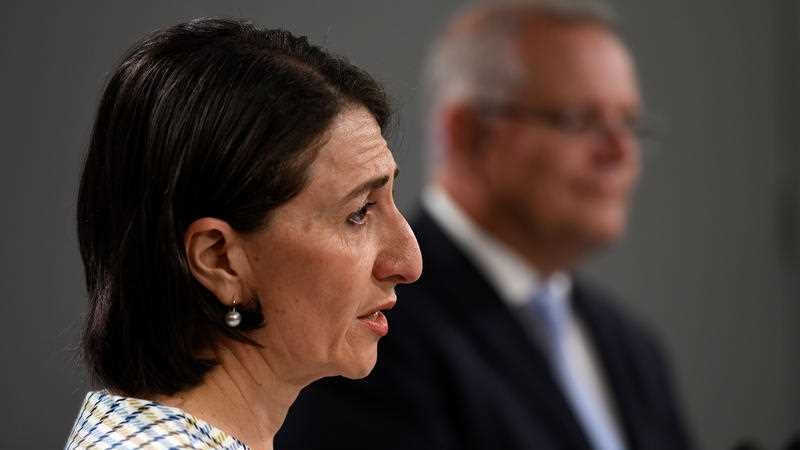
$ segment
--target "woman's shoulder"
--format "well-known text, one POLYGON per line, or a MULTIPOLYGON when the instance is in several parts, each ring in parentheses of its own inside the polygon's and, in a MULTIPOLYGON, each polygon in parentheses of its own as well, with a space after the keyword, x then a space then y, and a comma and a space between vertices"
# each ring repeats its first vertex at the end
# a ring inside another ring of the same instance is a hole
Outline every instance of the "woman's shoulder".
POLYGON ((109 449, 130 450, 144 448, 153 449, 248 450, 245 445, 225 432, 177 408, 167 406, 148 400, 114 395, 105 390, 91 392, 87 394, 65 446, 65 450, 109 449))

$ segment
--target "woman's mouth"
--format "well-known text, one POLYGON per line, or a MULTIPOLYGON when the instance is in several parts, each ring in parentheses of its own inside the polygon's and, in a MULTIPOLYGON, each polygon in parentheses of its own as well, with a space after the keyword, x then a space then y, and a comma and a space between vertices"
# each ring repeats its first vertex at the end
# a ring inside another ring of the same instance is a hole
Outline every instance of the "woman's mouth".
POLYGON ((388 321, 385 315, 379 310, 357 318, 375 334, 380 337, 386 336, 388 333, 388 321))

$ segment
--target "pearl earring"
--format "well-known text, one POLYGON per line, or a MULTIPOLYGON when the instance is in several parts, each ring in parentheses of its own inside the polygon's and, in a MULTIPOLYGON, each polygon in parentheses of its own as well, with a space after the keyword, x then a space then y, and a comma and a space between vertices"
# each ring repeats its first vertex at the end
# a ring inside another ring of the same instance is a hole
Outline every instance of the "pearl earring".
POLYGON ((234 297, 232 308, 230 311, 225 314, 225 322, 228 327, 235 328, 241 323, 242 318, 240 313, 236 309, 236 300, 234 297))

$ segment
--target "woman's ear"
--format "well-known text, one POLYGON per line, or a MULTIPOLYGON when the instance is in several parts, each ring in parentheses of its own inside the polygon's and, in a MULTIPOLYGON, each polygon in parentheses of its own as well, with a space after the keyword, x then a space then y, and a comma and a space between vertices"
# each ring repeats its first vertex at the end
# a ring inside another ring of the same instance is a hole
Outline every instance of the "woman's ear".
POLYGON ((184 244, 189 268, 194 277, 223 303, 230 306, 234 299, 241 301, 245 292, 244 278, 250 269, 241 244, 241 240, 238 233, 225 222, 214 218, 202 218, 193 222, 188 228, 184 235, 184 244))

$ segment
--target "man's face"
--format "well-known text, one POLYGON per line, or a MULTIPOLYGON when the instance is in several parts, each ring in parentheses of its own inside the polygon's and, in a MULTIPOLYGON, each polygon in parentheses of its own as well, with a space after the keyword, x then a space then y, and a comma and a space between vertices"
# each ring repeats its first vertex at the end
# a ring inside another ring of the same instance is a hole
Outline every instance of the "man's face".
POLYGON ((565 243, 586 250, 605 245, 618 238, 624 232, 631 193, 640 168, 638 143, 634 131, 640 108, 640 95, 631 56, 617 37, 599 27, 588 25, 575 26, 553 25, 530 32, 520 42, 520 53, 530 74, 527 86, 513 101, 486 115, 486 133, 480 151, 480 170, 485 179, 501 228, 515 228, 517 234, 551 242, 565 243))

